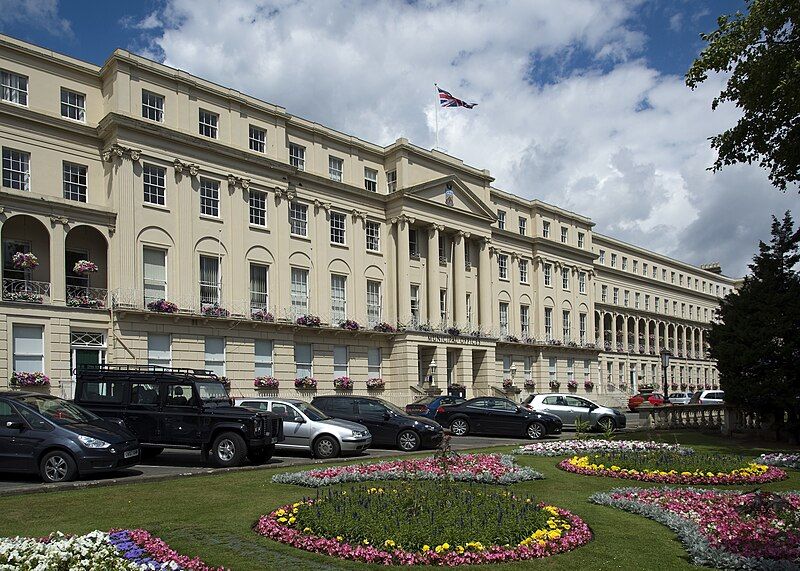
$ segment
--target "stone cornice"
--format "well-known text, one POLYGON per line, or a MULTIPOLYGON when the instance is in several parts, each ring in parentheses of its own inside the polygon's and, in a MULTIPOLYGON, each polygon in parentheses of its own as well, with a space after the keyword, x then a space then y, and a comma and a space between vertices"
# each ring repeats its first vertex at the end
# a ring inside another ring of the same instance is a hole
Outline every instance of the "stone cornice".
POLYGON ((652 288, 657 288, 666 289, 677 294, 692 297, 698 297, 717 306, 720 298, 713 294, 684 287, 670 282, 666 282, 619 269, 603 265, 595 264, 595 269, 598 275, 598 278, 602 280, 602 273, 605 272, 626 282, 634 282, 645 285, 652 288))
POLYGON ((0 102, 0 118, 11 120, 23 120, 32 122, 56 130, 61 131, 65 134, 78 135, 96 140, 99 136, 97 128, 75 121, 68 120, 57 116, 32 110, 23 106, 0 102))
POLYGON ((3 205, 3 215, 8 217, 18 214, 34 214, 51 218, 51 223, 69 224, 76 223, 86 223, 95 224, 112 228, 116 225, 117 213, 95 206, 29 192, 23 193, 2 189, 0 193, 0 199, 3 205))

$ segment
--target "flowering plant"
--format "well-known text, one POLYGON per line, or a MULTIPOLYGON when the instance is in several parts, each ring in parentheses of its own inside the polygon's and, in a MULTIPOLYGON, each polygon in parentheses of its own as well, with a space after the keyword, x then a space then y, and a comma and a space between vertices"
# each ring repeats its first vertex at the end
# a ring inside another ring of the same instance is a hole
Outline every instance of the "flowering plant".
POLYGON ((517 336, 513 335, 507 335, 504 337, 504 341, 510 343, 519 343, 519 339, 517 336))
POLYGON ((102 309, 105 305, 103 299, 94 298, 84 295, 82 296, 75 296, 67 299, 66 305, 70 307, 80 307, 87 308, 102 309))
POLYGON ((570 439, 528 444, 515 450, 513 454, 551 457, 552 456, 573 456, 591 452, 629 451, 633 452, 640 451, 663 450, 674 451, 684 455, 694 454, 693 449, 676 444, 661 443, 653 441, 621 440, 593 439, 570 439))
POLYGON ((567 383, 567 388, 570 390, 577 390, 578 386, 577 380, 573 379, 569 379, 567 383))
POLYGON ((358 331, 361 327, 357 321, 348 319, 340 323, 340 328, 351 331, 358 331))
POLYGON ((309 327, 319 327, 321 324, 321 319, 314 315, 309 314, 307 315, 303 315, 297 318, 295 322, 298 325, 309 327))
POLYGON ((163 299, 158 300, 149 302, 147 305, 148 310, 156 312, 167 313, 174 313, 178 311, 178 306, 174 303, 163 299))
POLYGON ((560 386, 560 382, 556 380, 550 380, 549 383, 549 387, 553 390, 558 390, 560 386))
POLYGON ((510 378, 507 378, 503 379, 502 384, 503 389, 509 389, 513 388, 514 384, 513 380, 510 378))
POLYGON ((316 389, 317 385, 317 381, 313 377, 307 376, 300 378, 296 378, 294 381, 294 386, 299 389, 316 389))
POLYGON ((253 320, 271 323, 275 321, 274 315, 265 308, 264 308, 253 311, 250 316, 253 320))
POLYGON ((17 386, 50 386, 50 378, 41 371, 30 372, 14 371, 10 379, 10 384, 17 386))
POLYGON ((670 387, 672 390, 676 390, 679 388, 679 384, 674 382, 673 381, 670 385, 670 387))
POLYGON ((202 314, 207 317, 212 317, 223 318, 229 316, 229 311, 216 303, 212 303, 214 304, 203 305, 201 309, 202 314))
POLYGON ((261 376, 254 379, 254 386, 259 389, 278 389, 279 385, 279 380, 271 376, 261 376))
POLYGON ((688 384, 684 382, 681 382, 680 385, 681 390, 686 390, 688 388, 688 384))
POLYGON ((776 453, 769 453, 760 455, 755 461, 770 466, 787 467, 796 469, 800 469, 800 453, 787 453, 780 452, 776 453))
POLYGON ((88 260, 78 260, 73 267, 73 273, 78 274, 85 274, 97 272, 99 268, 95 263, 88 260))
POLYGON ((459 390, 466 389, 466 385, 456 382, 452 382, 454 383, 450 383, 449 388, 459 390))
POLYGON ((508 484, 544 478, 542 474, 530 468, 517 465, 512 456, 496 454, 461 454, 446 456, 444 460, 433 456, 404 460, 390 460, 373 463, 329 467, 304 471, 278 474, 272 477, 272 482, 310 487, 317 487, 352 482, 359 482, 375 480, 442 480, 451 479, 463 482, 478 482, 494 484, 508 484))
POLYGON ((555 346, 559 346, 563 345, 563 342, 559 339, 549 339, 548 342, 549 345, 555 346))
POLYGON ((381 389, 385 387, 385 381, 381 378, 377 377, 375 378, 371 378, 367 379, 366 384, 367 389, 381 389))
POLYGON ((17 252, 12 255, 12 263, 15 269, 35 269, 39 264, 38 258, 32 253, 17 252))
POLYGON ((448 327, 446 331, 449 335, 454 336, 460 336, 461 332, 458 328, 454 327, 448 327))
POLYGON ((3 298, 9 301, 23 302, 32 303, 43 303, 43 296, 32 291, 13 291, 8 293, 4 293, 3 298))
POLYGON ((584 388, 587 390, 591 390, 594 388, 594 384, 592 380, 586 379, 584 382, 584 388))
POLYGON ((335 388, 342 389, 353 389, 353 382, 351 378, 347 376, 342 376, 334 379, 333 383, 335 388))
POLYGON ((526 379, 524 382, 524 388, 530 390, 535 390, 536 386, 536 382, 532 379, 526 379))
POLYGON ((694 564, 721 569, 784 569, 795 568, 800 560, 800 523, 796 515, 800 509, 800 495, 796 492, 775 493, 762 491, 746 492, 703 489, 662 487, 658 488, 621 488, 595 494, 589 499, 593 503, 610 506, 641 515, 667 526, 677 534, 694 564))
POLYGON ((396 333, 397 329, 393 326, 385 322, 381 322, 383 323, 376 324, 373 328, 374 331, 385 333, 396 333))
POLYGON ((231 387, 231 382, 227 376, 218 376, 217 378, 219 382, 223 384, 224 387, 229 388, 231 387))

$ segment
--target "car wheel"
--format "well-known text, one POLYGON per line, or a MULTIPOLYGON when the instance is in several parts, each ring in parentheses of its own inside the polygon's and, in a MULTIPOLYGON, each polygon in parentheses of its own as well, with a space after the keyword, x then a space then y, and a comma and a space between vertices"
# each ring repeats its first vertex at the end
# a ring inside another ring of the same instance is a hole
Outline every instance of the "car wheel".
POLYGON ((274 445, 270 445, 262 447, 250 449, 247 454, 248 459, 254 464, 261 464, 266 462, 272 458, 275 449, 274 445))
POLYGON ((546 428, 542 423, 538 422, 533 422, 527 426, 526 434, 530 439, 537 440, 543 438, 546 434, 546 428))
POLYGON ((141 450, 141 456, 143 460, 148 459, 152 459, 158 456, 164 451, 164 447, 143 447, 141 450))
POLYGON ((414 451, 420 448, 420 437, 414 430, 404 430, 398 434, 398 445, 401 450, 408 452, 414 451))
POLYGON ((77 475, 77 467, 75 462, 72 457, 68 452, 58 450, 47 453, 42 459, 40 463, 40 473, 42 480, 46 483, 54 483, 71 481, 75 479, 77 475))
POLYGON ((616 428, 616 424, 613 418, 609 417, 604 417, 599 419, 597 423, 601 430, 606 431, 612 431, 616 428))
POLYGON ((210 452, 215 465, 222 467, 231 467, 241 465, 247 452, 247 448, 245 442, 241 436, 234 432, 224 432, 215 438, 210 452))
POLYGON ((325 435, 318 438, 314 441, 312 450, 315 458, 322 459, 334 458, 338 456, 340 451, 340 447, 338 441, 333 437, 325 435))
POLYGON ((450 429, 451 433, 457 436, 466 436, 469 432, 470 428, 467 420, 463 418, 457 418, 452 421, 450 425, 450 429))

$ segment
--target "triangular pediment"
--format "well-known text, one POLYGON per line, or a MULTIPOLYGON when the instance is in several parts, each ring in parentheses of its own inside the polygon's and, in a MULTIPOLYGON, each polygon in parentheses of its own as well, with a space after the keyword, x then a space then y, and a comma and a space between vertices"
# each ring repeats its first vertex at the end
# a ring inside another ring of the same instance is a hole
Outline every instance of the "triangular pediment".
POLYGON ((492 221, 496 221, 496 215, 491 207, 470 189, 455 175, 450 175, 409 187, 401 191, 404 196, 412 197, 416 199, 423 200, 438 204, 442 207, 472 214, 492 221))

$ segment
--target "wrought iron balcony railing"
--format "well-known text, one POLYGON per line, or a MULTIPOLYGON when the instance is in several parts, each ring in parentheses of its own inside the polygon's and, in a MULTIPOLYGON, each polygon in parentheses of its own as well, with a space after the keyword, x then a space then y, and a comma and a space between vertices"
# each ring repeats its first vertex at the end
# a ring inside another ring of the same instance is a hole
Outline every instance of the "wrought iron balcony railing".
POLYGON ((2 297, 3 301, 7 301, 38 304, 49 303, 51 286, 50 282, 45 282, 4 278, 2 281, 2 297))

